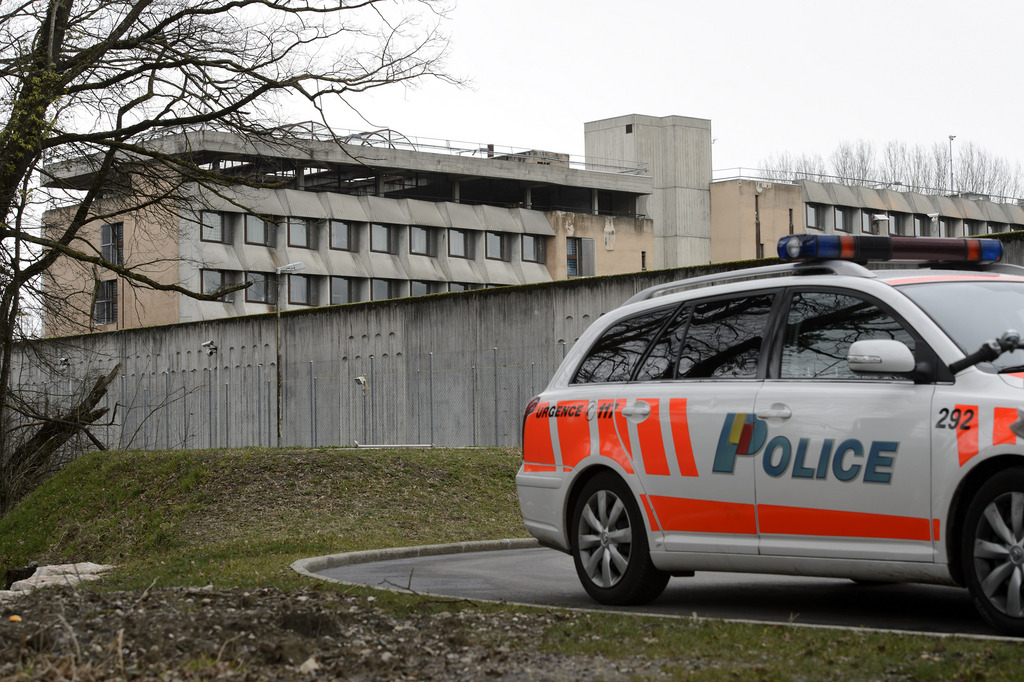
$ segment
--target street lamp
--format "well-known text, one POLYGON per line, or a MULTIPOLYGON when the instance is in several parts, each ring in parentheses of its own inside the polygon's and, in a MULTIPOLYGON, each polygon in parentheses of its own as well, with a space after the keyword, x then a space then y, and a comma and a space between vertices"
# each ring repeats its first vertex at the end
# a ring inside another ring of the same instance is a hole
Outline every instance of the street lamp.
POLYGON ((955 193, 954 187, 953 170, 953 158, 952 145, 953 141, 956 137, 956 135, 948 135, 950 152, 949 154, 950 174, 950 193, 951 195, 955 193))
POLYGON ((282 391, 281 350, 281 277, 283 273, 289 273, 304 270, 306 265, 302 262, 295 262, 275 268, 276 280, 276 298, 275 302, 276 314, 276 387, 277 447, 281 447, 282 435, 282 404, 281 395, 282 391))

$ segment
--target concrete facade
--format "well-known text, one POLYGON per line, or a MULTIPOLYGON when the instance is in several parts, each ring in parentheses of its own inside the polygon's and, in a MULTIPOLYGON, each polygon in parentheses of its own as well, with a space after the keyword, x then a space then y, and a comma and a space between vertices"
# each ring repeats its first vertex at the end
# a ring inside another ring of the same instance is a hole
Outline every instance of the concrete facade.
MULTIPOLYGON (((68 304, 45 311, 44 328, 48 336, 129 328, 372 300, 639 271, 654 250, 654 221, 637 213, 637 202, 651 190, 650 177, 636 164, 605 161, 580 165, 567 156, 540 151, 506 151, 489 146, 465 149, 375 138, 339 142, 316 129, 291 128, 279 140, 249 141, 225 133, 203 132, 165 138, 157 143, 163 153, 199 155, 208 167, 244 179, 278 185, 275 189, 247 189, 241 184, 211 193, 186 186, 177 205, 162 201, 166 213, 128 212, 116 219, 123 234, 123 264, 136 268, 144 264, 155 281, 206 293, 255 280, 256 286, 208 302, 175 293, 153 293, 133 288, 112 272, 63 259, 48 273, 44 287, 63 296, 68 304), (116 315, 100 316, 95 305, 99 292, 109 300, 111 286, 117 295, 116 315), (279 267, 302 262, 303 270, 277 276, 279 267)), ((85 159, 78 165, 57 169, 63 182, 86 187, 93 171, 85 159)), ((111 226, 98 220, 81 234, 99 252, 99 231, 111 226)), ((47 229, 59 230, 68 208, 47 212, 47 229)))
POLYGON ((714 262, 726 262, 756 257, 759 228, 762 253, 773 257, 779 237, 793 233, 830 234, 857 234, 922 237, 957 237, 990 235, 1024 230, 1024 208, 1018 204, 993 202, 986 197, 926 195, 914 192, 900 192, 893 189, 799 180, 790 183, 741 177, 720 180, 711 184, 713 245, 712 256, 714 262))
POLYGON ((651 192, 639 200, 638 210, 652 219, 655 225, 654 268, 671 268, 710 263, 712 238, 710 185, 711 181, 711 124, 710 120, 680 116, 654 117, 633 114, 585 124, 585 145, 587 158, 614 158, 646 165, 651 175, 651 192))

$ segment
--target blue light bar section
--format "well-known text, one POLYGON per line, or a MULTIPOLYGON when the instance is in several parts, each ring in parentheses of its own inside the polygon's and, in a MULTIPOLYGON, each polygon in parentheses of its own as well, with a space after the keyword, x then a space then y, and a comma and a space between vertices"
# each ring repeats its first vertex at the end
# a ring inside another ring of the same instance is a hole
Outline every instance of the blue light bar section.
POLYGON ((981 262, 988 262, 992 263, 1001 261, 1004 254, 1004 246, 1002 241, 993 239, 980 239, 976 241, 981 242, 981 262))
POLYGON ((842 244, 840 235, 790 235, 779 240, 777 247, 778 254, 780 259, 790 261, 796 261, 820 259, 838 259, 842 257, 842 244))

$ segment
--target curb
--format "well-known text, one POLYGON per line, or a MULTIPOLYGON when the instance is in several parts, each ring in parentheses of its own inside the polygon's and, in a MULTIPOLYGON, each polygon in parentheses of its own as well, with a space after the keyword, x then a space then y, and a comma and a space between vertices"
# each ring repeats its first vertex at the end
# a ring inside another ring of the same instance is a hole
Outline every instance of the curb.
POLYGON ((319 574, 320 571, 341 566, 395 559, 458 554, 475 552, 539 548, 540 544, 535 538, 522 538, 487 541, 477 541, 457 543, 393 548, 361 551, 327 555, 296 560, 290 567, 301 575, 321 580, 339 582, 319 574))

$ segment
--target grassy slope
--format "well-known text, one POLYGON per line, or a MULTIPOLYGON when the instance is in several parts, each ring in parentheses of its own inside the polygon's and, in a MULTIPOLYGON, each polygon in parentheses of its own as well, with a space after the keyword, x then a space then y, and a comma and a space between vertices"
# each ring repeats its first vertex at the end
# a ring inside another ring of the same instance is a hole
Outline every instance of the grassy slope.
MULTIPOLYGON (((505 449, 341 450, 290 454, 262 451, 138 453, 95 453, 84 457, 40 488, 0 522, 0 568, 37 562, 84 560, 117 564, 120 570, 103 581, 104 588, 142 589, 150 585, 184 585, 309 587, 310 583, 287 568, 295 558, 350 550, 524 536, 513 487, 519 453, 505 449)), ((871 633, 841 632, 592 614, 554 615, 533 642, 516 642, 519 647, 618 656, 634 652, 670 662, 665 670, 682 679, 1016 679, 1024 651, 1020 644, 871 633)), ((378 607, 402 611, 453 607, 410 597, 380 595, 378 607)))
POLYGON ((299 557, 371 548, 525 536, 515 499, 514 477, 519 461, 516 451, 504 449, 438 450, 343 450, 288 454, 258 451, 138 453, 93 453, 80 459, 36 491, 0 523, 0 566, 22 565, 28 561, 91 561, 117 564, 122 568, 110 582, 125 588, 145 587, 156 578, 158 584, 234 586, 289 585, 301 582, 287 566, 299 557))

